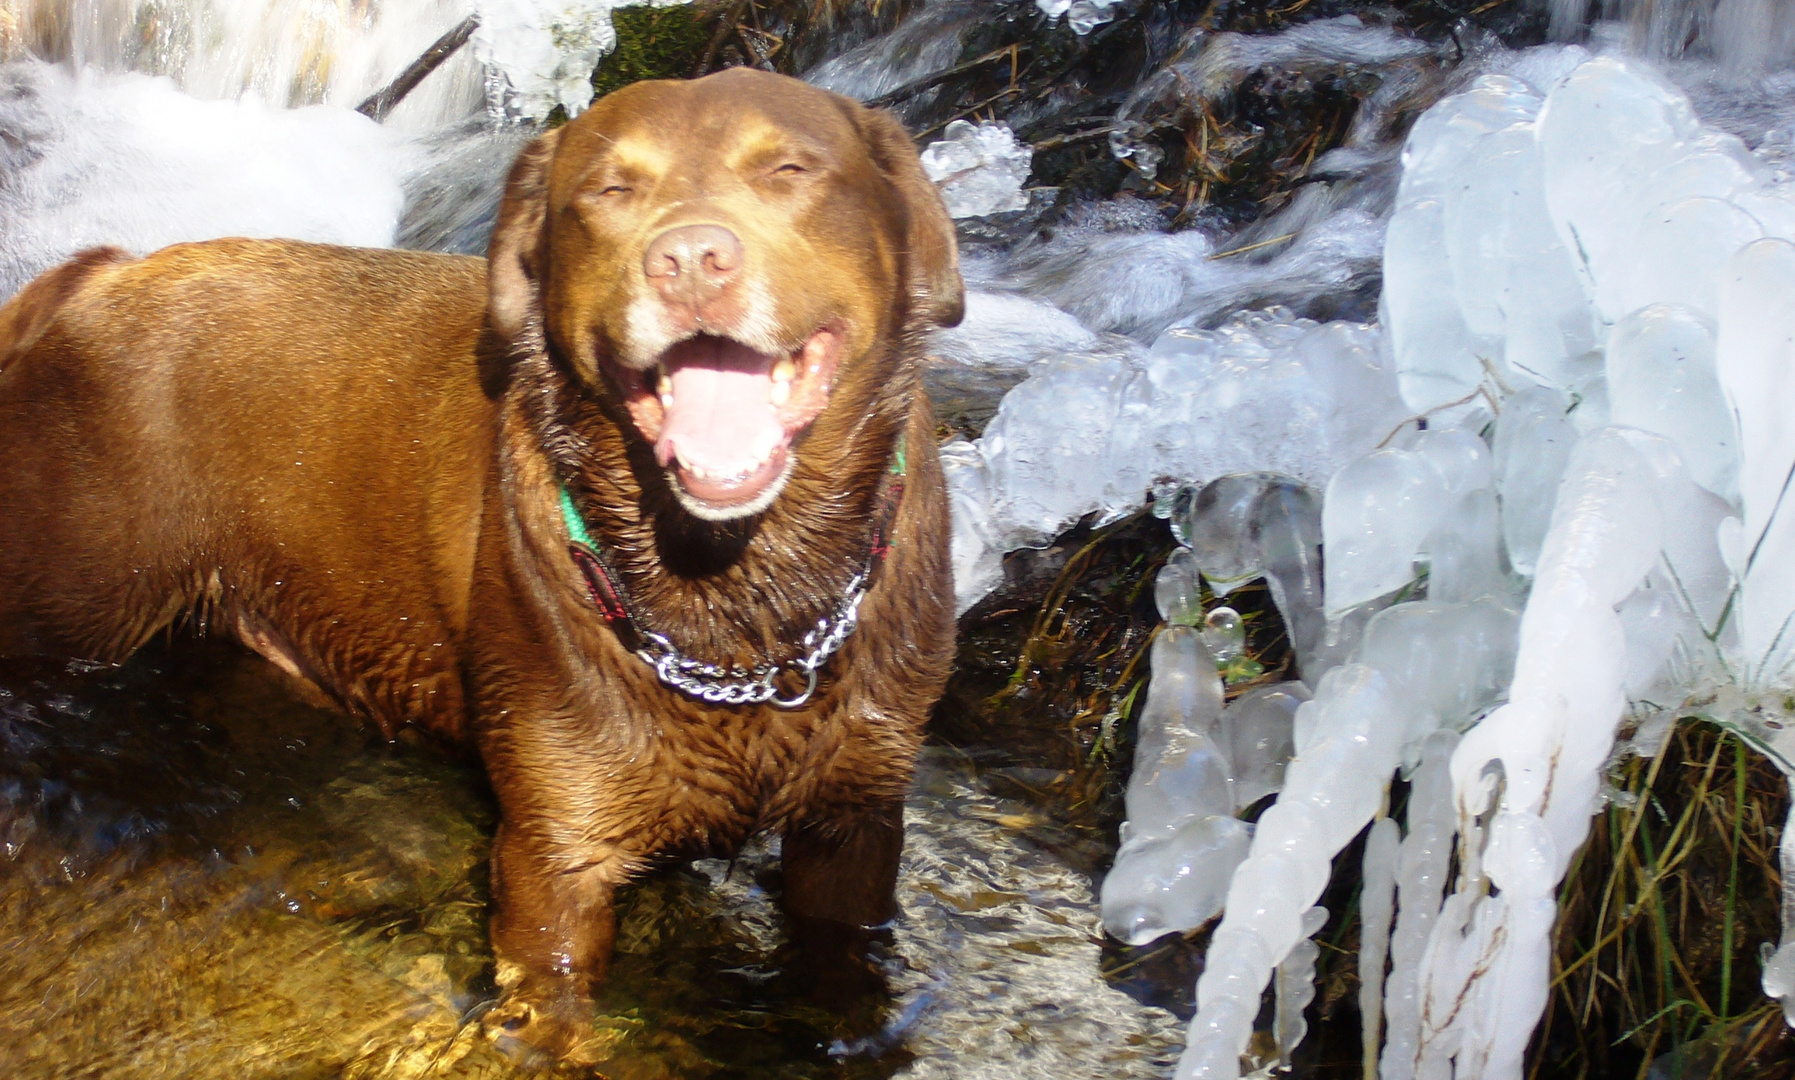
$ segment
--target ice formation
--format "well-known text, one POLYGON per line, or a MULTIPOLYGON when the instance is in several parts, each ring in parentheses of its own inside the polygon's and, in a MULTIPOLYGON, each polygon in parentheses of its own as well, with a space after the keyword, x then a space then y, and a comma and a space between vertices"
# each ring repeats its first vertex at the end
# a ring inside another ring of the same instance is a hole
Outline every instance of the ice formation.
POLYGON ((1257 687, 1226 704, 1217 664, 1239 649, 1244 635, 1237 616, 1207 619, 1201 631, 1191 625, 1199 615, 1197 570, 1188 548, 1182 548, 1163 566, 1155 583, 1155 598, 1168 625, 1154 642, 1148 704, 1138 720, 1134 770, 1126 794, 1127 817, 1115 863, 1101 887, 1103 925, 1115 938, 1141 945, 1167 933, 1195 929, 1222 909, 1230 874, 1245 856, 1253 829, 1235 815, 1280 788, 1291 751, 1295 715, 1310 693, 1300 681, 1257 687))
MULTIPOLYGON (((1352 452, 1306 473, 1264 452, 1189 494, 1170 513, 1186 550, 1163 571, 1158 595, 1174 622, 1200 621, 1193 571, 1218 595, 1271 569, 1247 523, 1276 472, 1327 492, 1318 513, 1327 580, 1296 602, 1279 598, 1315 696, 1294 715, 1294 755, 1234 874, 1201 980, 1181 1077, 1236 1076, 1266 983, 1303 964, 1301 916, 1322 892, 1332 858, 1373 816, 1398 765, 1412 770, 1406 835, 1380 821, 1366 855, 1366 1053, 1386 1076, 1515 1077, 1545 998, 1555 890, 1596 809, 1600 774, 1624 717, 1671 709, 1719 679, 1724 702, 1788 684, 1795 653, 1795 528, 1780 512, 1795 465, 1795 435, 1780 421, 1794 408, 1795 184, 1770 172, 1733 137, 1702 127, 1679 92, 1633 63, 1600 57, 1533 84, 1513 75, 1486 75, 1426 112, 1411 132, 1385 249, 1384 340, 1403 403, 1352 452), (1296 628, 1304 611, 1328 615, 1327 639, 1305 653, 1296 628), (1459 880, 1444 880, 1456 846, 1459 880)), ((1119 383, 1109 392, 1149 467, 1183 480, 1212 478, 1187 451, 1210 421, 1194 409, 1187 428, 1159 424, 1153 398, 1119 383)), ((989 507, 1045 507, 1005 493, 1041 455, 994 423, 1003 445, 981 445, 989 507)), ((1765 988, 1795 1014, 1795 929, 1766 957, 1765 988)), ((1104 477, 1142 475, 1110 461, 1123 437, 1086 451, 1104 477)), ((1111 509, 1087 491, 1053 510, 1111 509)), ((1156 685, 1165 660, 1209 668, 1215 659, 1154 656, 1156 685)), ((1127 878, 1104 891, 1105 906, 1129 902, 1127 878)), ((1788 738, 1760 740, 1784 757, 1788 738)), ((1286 1008, 1274 1033, 1284 1047, 1286 1008)))
POLYGON ((930 144, 920 153, 923 170, 938 187, 952 218, 973 217, 1022 209, 1029 202, 1022 189, 1032 166, 1033 151, 1028 145, 1020 144, 1008 126, 1000 123, 972 123, 958 119, 947 126, 941 139, 930 144))
POLYGON ((952 444, 946 461, 955 509, 954 563, 957 599, 963 611, 1001 580, 1001 555, 1015 548, 1043 543, 1087 513, 1108 522, 1140 506, 1157 479, 1203 480, 1241 472, 1271 472, 1319 488, 1337 468, 1373 447, 1408 416, 1381 356, 1376 330, 1347 323, 1318 324, 1275 311, 1242 313, 1216 330, 1176 329, 1162 334, 1149 351, 1119 338, 1096 350, 1051 357, 1008 395, 977 442, 952 444))
POLYGON ((489 87, 507 113, 541 120, 558 106, 570 117, 581 113, 592 100, 592 73, 601 57, 615 47, 616 35, 611 21, 614 8, 640 3, 656 7, 673 6, 690 0, 630 0, 626 4, 607 0, 475 0, 480 22, 471 42, 476 57, 504 84, 502 89, 489 87))
POLYGON ((1114 18, 1113 10, 1122 0, 1035 0, 1037 8, 1050 19, 1056 19, 1063 14, 1067 16, 1067 25, 1079 36, 1087 35, 1096 27, 1114 18))

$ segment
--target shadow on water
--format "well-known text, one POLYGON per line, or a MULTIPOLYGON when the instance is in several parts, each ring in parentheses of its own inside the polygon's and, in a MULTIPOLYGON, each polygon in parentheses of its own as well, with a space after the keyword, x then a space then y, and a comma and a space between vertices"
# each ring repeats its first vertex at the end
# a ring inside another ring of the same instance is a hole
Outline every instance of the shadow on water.
MULTIPOLYGON (((486 934, 486 853, 496 809, 477 766, 412 736, 390 744, 356 721, 302 704, 268 665, 226 643, 184 640, 150 648, 121 668, 0 660, 0 1040, 11 1076, 227 1077, 583 1075, 506 1057, 482 1035, 476 1018, 495 997, 486 934)), ((733 861, 705 860, 653 876, 626 896, 616 961, 601 1007, 606 1077, 1101 1077, 1167 1075, 1183 1037, 1175 1016, 1110 989, 1102 978, 1089 845, 1052 840, 1085 829, 1056 805, 994 796, 974 765, 990 748, 934 746, 926 753, 910 805, 900 918, 870 952, 885 991, 845 1014, 823 1007, 777 913, 777 851, 757 845, 733 861)))

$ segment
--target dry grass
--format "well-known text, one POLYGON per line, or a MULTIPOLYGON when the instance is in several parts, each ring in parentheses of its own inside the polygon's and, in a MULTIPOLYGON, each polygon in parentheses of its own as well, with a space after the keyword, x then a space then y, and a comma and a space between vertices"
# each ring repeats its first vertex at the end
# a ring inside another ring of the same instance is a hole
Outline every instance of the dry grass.
POLYGON ((1733 737, 1706 723, 1679 723, 1655 758, 1624 761, 1611 778, 1617 795, 1593 821, 1590 840, 1574 862, 1561 891, 1561 914, 1556 933, 1552 994, 1536 1045, 1533 1075, 1575 1077, 1644 1076, 1663 1055, 1670 1076, 1784 1077, 1795 1074, 1795 1048, 1778 1007, 1761 993, 1759 946, 1778 939, 1781 886, 1777 849, 1789 799, 1783 775, 1733 737))

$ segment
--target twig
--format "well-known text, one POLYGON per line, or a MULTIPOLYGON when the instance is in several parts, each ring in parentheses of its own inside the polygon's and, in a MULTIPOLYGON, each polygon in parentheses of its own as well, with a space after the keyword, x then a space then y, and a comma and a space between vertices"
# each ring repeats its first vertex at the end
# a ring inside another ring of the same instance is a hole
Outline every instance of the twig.
POLYGON ((1249 245, 1209 255, 1206 259, 1212 261, 1259 249, 1294 238, 1298 234, 1293 232, 1249 245))
POLYGON ((1012 82, 1014 82, 1017 56, 1026 43, 1015 43, 999 49, 978 58, 912 81, 868 100, 864 104, 870 107, 881 108, 889 106, 939 85, 959 75, 976 70, 998 59, 1009 57, 1012 65, 1012 82))
POLYGON ((1065 135, 1055 136, 1031 144, 1031 148, 1037 153, 1095 139, 1107 137, 1113 129, 1108 126, 1065 135))
POLYGON ((717 26, 692 74, 693 79, 708 73, 718 51, 733 29, 740 21, 747 5, 747 0, 739 0, 735 5, 719 14, 717 26))
POLYGON ((916 134, 913 138, 919 141, 942 130, 955 120, 971 115, 1006 98, 1022 92, 1020 87, 1011 87, 1001 91, 995 95, 970 107, 939 123, 916 134))
POLYGON ((356 111, 378 122, 383 122, 393 109, 432 72, 467 42, 479 24, 479 15, 470 15, 438 39, 391 82, 357 106, 356 111))

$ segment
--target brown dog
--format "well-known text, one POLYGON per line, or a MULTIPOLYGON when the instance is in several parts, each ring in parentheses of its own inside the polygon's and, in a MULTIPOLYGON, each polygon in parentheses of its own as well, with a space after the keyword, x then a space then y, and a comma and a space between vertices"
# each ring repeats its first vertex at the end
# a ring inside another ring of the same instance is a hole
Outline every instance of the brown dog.
POLYGON ((36 280, 0 311, 0 654, 44 651, 118 661, 177 619, 226 630, 339 705, 392 731, 408 722, 478 746, 502 809, 493 851, 493 937, 507 1029, 545 1043, 601 977, 612 945, 614 889, 655 861, 729 850, 761 829, 783 834, 784 904, 796 916, 856 925, 889 919, 912 760, 953 656, 946 508, 928 404, 919 387, 917 334, 959 320, 962 294, 951 224, 903 129, 889 116, 788 79, 738 69, 693 82, 633 84, 527 148, 512 171, 487 260, 237 240, 178 246, 137 261, 112 249, 89 252, 36 280))

